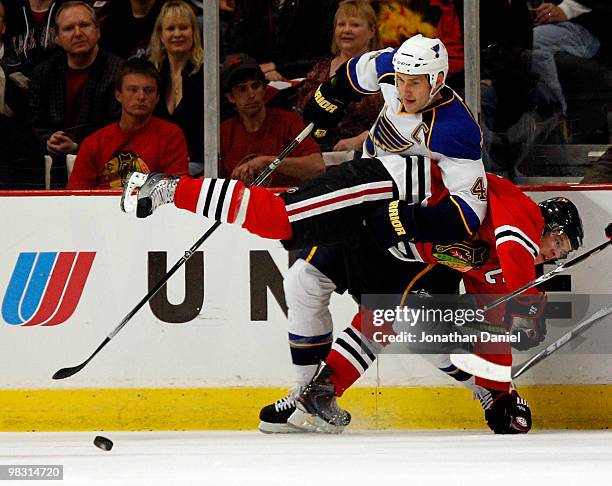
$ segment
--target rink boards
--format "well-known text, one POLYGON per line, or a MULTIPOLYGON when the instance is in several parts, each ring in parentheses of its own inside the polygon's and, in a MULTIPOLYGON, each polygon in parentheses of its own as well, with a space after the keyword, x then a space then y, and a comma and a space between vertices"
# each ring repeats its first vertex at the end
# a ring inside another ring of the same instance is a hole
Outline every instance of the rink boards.
MULTIPOLYGON (((288 349, 282 277, 289 265, 289 257, 279 243, 260 239, 234 227, 222 226, 158 294, 126 326, 84 370, 64 381, 53 381, 50 376, 59 369, 85 360, 155 283, 207 229, 211 222, 167 206, 144 221, 118 211, 119 196, 107 193, 48 196, 4 193, 0 200, 5 223, 0 245, 0 293, 2 300, 0 349, 2 358, 0 430, 87 430, 92 428, 122 430, 247 429, 256 427, 259 408, 283 395, 293 378, 288 349)), ((381 357, 342 402, 353 414, 355 428, 480 428, 483 424, 479 405, 461 388, 417 356, 390 355, 381 357)), ((574 353, 554 356, 520 378, 517 384, 532 403, 538 427, 602 428, 612 426, 612 360, 608 354, 584 355, 574 353)), ((600 187, 595 190, 538 191, 529 194, 537 200, 562 194, 570 196, 584 215, 586 249, 603 242, 603 227, 612 220, 612 190, 600 187)), ((611 259, 610 249, 569 272, 572 293, 612 294, 611 259)), ((347 296, 334 296, 331 306, 337 332, 346 326, 357 308, 347 296)))

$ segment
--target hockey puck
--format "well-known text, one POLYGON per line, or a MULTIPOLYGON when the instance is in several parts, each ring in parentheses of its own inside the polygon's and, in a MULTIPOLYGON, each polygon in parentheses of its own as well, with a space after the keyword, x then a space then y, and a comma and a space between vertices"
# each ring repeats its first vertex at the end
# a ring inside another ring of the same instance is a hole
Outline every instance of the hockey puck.
POLYGON ((607 236, 605 237, 612 238, 612 223, 609 223, 605 230, 605 234, 607 236))
POLYGON ((102 450, 106 451, 110 451, 113 447, 113 442, 107 438, 106 438, 102 436, 96 436, 93 442, 95 446, 102 450))

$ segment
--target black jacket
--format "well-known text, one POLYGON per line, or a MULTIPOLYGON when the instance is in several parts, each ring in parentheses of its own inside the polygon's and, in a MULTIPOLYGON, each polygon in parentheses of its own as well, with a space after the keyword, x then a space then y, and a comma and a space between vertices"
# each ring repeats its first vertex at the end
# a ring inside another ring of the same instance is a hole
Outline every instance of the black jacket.
MULTIPOLYGON (((41 143, 44 147, 50 135, 57 131, 66 129, 65 113, 66 103, 67 58, 65 52, 61 51, 37 67, 34 71, 30 87, 28 121, 33 128, 41 143)), ((85 85, 76 124, 80 126, 72 132, 77 143, 96 130, 118 119, 120 112, 120 107, 114 96, 115 84, 115 76, 124 60, 101 49, 91 68, 91 74, 85 85)))
POLYGON ((110 52, 118 56, 126 59, 130 57, 146 57, 148 53, 148 46, 155 22, 163 4, 164 0, 157 0, 147 15, 142 18, 134 18, 129 0, 113 0, 101 20, 101 45, 110 52))
POLYGON ((273 61, 276 65, 278 71, 287 78, 304 77, 318 61, 329 56, 334 27, 333 18, 340 0, 286 0, 280 10, 276 6, 276 0, 237 0, 235 12, 227 19, 227 30, 222 37, 222 54, 227 55, 242 52, 247 53, 261 63, 273 61))
POLYGON ((18 56, 26 74, 30 75, 34 67, 53 55, 58 49, 55 43, 56 31, 54 23, 55 13, 61 3, 65 3, 68 0, 54 0, 46 14, 44 21, 41 26, 35 26, 28 0, 11 0, 3 2, 6 8, 6 17, 7 29, 4 37, 5 41, 18 56))
POLYGON ((608 0, 577 0, 580 4, 592 9, 592 11, 574 18, 571 21, 583 26, 596 37, 601 43, 600 54, 609 54, 612 49, 609 32, 612 24, 612 1, 608 0))
POLYGON ((160 99, 154 115, 178 125, 184 133, 186 140, 191 161, 202 162, 204 158, 204 141, 203 108, 204 104, 203 97, 203 67, 192 75, 193 65, 188 63, 182 74, 183 83, 182 88, 183 97, 171 116, 168 111, 165 100, 165 94, 167 89, 171 84, 169 64, 165 60, 161 70, 160 99))
POLYGON ((2 54, 0 58, 0 67, 5 77, 5 86, 4 93, 0 93, 5 102, 13 113, 14 118, 22 122, 25 121, 27 112, 27 84, 30 80, 22 73, 22 66, 17 56, 12 50, 9 45, 0 45, 0 51, 2 54))

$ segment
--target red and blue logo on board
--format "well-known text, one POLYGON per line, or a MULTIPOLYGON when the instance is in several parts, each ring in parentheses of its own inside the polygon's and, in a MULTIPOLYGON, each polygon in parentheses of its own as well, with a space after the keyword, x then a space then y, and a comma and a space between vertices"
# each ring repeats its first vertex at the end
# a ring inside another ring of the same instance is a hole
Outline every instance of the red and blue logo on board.
POLYGON ((63 323, 71 317, 79 302, 96 254, 95 252, 22 252, 18 258, 2 303, 2 316, 6 324, 20 326, 53 326, 63 323))

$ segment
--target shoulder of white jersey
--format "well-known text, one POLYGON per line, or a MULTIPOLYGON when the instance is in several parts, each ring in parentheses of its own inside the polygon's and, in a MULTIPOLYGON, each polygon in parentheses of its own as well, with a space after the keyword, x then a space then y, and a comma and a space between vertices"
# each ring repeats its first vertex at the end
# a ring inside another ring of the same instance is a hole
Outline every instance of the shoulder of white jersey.
POLYGON ((396 50, 392 48, 387 48, 381 50, 369 52, 357 57, 351 58, 347 63, 347 71, 348 78, 353 88, 356 91, 363 94, 370 94, 380 91, 380 83, 395 84, 395 75, 392 63, 393 56, 396 50))
POLYGON ((431 124, 429 142, 429 150, 442 154, 448 157, 471 160, 481 160, 481 145, 482 135, 478 124, 468 108, 460 97, 449 88, 443 100, 437 104, 430 110, 431 124))

